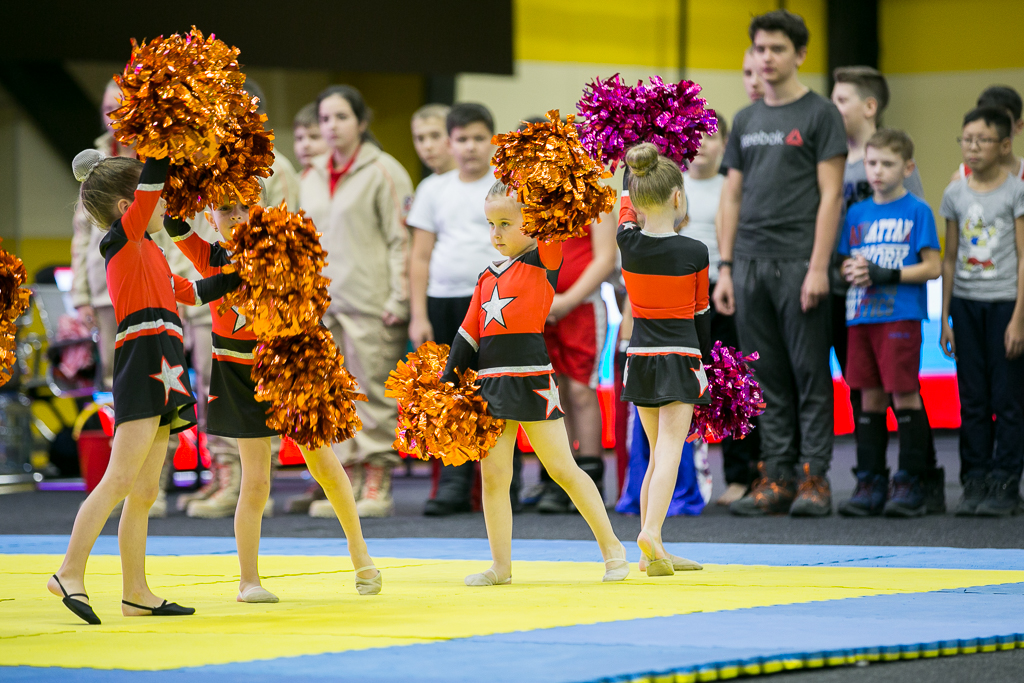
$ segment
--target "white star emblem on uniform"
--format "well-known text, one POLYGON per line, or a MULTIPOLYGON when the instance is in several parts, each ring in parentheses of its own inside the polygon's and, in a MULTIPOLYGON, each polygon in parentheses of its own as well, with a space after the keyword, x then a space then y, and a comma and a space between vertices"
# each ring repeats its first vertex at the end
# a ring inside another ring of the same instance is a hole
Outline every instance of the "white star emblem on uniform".
POLYGON ((231 309, 236 315, 236 320, 233 329, 233 333, 236 333, 243 329, 246 326, 247 322, 246 318, 240 312, 237 306, 232 306, 231 309))
POLYGON ((699 369, 692 369, 696 375, 699 383, 700 388, 700 392, 699 396, 703 396, 709 385, 705 370, 704 370, 703 366, 699 369))
POLYGON ((484 325, 484 329, 492 321, 496 321, 500 325, 507 328, 503 316, 502 309, 511 303, 517 297, 501 298, 499 293, 497 284, 495 284, 489 300, 480 304, 486 314, 484 325))
POLYGON ((169 400, 169 395, 172 390, 182 394, 186 396, 190 396, 190 392, 181 382, 180 377, 185 371, 182 365, 174 366, 170 366, 165 356, 161 359, 161 373, 151 374, 150 377, 160 382, 164 385, 165 393, 165 405, 169 400))
POLYGON ((560 403, 560 398, 558 388, 552 373, 549 377, 549 387, 545 390, 533 390, 547 401, 546 412, 546 418, 550 416, 554 409, 562 410, 560 403))

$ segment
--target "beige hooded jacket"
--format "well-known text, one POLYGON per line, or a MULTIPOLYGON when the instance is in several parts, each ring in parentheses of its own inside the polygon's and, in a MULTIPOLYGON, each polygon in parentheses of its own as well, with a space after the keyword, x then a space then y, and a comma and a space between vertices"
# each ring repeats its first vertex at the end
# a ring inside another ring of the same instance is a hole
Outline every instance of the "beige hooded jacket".
POLYGON ((409 314, 406 269, 409 236, 404 220, 412 203, 413 189, 409 175, 398 161, 372 144, 361 145, 352 167, 338 182, 332 196, 329 188, 328 153, 315 158, 300 179, 300 205, 322 234, 321 243, 327 254, 328 264, 323 273, 330 278, 331 310, 335 312, 379 316, 386 310, 402 320, 408 320, 409 314))

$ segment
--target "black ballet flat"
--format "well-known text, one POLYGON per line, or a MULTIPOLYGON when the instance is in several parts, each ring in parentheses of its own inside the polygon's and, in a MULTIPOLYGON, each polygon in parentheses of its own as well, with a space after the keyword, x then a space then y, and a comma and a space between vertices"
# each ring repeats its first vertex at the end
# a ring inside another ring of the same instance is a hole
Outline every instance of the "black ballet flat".
POLYGON ((150 607, 129 602, 122 599, 122 604, 150 612, 152 616, 182 616, 193 615, 195 612, 195 608, 185 607, 181 606, 176 603, 170 603, 165 599, 161 605, 154 607, 150 607))
POLYGON ((79 600, 74 599, 74 596, 82 596, 88 599, 88 595, 84 593, 80 593, 68 594, 55 573, 53 576, 63 594, 62 603, 77 616, 90 625, 100 625, 101 621, 89 604, 79 600))

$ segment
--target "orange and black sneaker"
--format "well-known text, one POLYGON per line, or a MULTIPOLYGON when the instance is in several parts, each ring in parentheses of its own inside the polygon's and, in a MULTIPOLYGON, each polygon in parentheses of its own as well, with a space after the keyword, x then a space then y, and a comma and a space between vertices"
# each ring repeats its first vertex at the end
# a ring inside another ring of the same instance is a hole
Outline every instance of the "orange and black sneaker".
POLYGON ((745 496, 730 504, 729 509, 732 514, 740 516, 751 516, 780 515, 788 513, 796 495, 795 484, 792 480, 784 479, 774 479, 767 476, 765 462, 758 463, 759 478, 754 481, 749 492, 745 496))
POLYGON ((813 475, 810 471, 810 463, 803 463, 802 468, 803 474, 796 496, 789 511, 791 516, 800 517, 821 517, 830 515, 832 511, 831 491, 828 479, 822 475, 813 475))

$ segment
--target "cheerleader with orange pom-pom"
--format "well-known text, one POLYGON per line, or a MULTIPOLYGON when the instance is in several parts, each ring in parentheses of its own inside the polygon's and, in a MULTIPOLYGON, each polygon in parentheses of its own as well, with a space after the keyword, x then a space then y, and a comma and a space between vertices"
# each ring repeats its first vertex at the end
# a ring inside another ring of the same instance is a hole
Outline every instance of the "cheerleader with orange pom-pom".
POLYGON ((125 501, 118 532, 123 578, 122 613, 126 616, 172 616, 193 614, 195 610, 162 600, 149 589, 145 573, 145 552, 149 510, 156 497, 170 432, 186 429, 195 424, 194 397, 189 383, 176 303, 200 306, 204 301, 221 297, 240 283, 238 275, 218 275, 195 283, 173 275, 162 253, 149 235, 162 229, 157 209, 168 168, 168 159, 149 159, 145 165, 133 158, 107 158, 96 150, 85 150, 74 159, 73 170, 81 185, 81 202, 100 229, 106 231, 100 247, 106 262, 107 281, 119 326, 115 346, 113 391, 116 428, 109 465, 101 480, 79 509, 63 564, 46 586, 75 614, 91 625, 100 623, 85 593, 84 573, 92 547, 117 502, 125 501))
MULTIPOLYGON (((213 321, 213 365, 207 421, 207 433, 237 439, 242 471, 241 489, 234 518, 234 527, 240 565, 238 602, 275 603, 279 597, 262 587, 258 567, 258 555, 263 511, 270 493, 271 438, 281 431, 268 426, 268 403, 258 400, 253 368, 257 361, 257 335, 253 329, 253 319, 246 320, 248 310, 237 305, 229 307, 220 300, 210 304, 213 321)), ((351 483, 329 443, 312 448, 301 445, 303 438, 299 436, 303 456, 312 476, 323 488, 344 530, 355 573, 356 590, 363 595, 378 594, 382 587, 382 575, 374 566, 364 541, 351 483)), ((314 272, 322 263, 322 254, 311 223, 281 208, 251 211, 244 204, 228 202, 218 206, 211 206, 205 217, 228 243, 236 242, 236 227, 250 220, 268 223, 278 219, 292 226, 292 240, 311 239, 320 261, 305 264, 314 272)), ((222 244, 211 244, 199 237, 183 220, 166 217, 164 223, 167 232, 200 273, 207 276, 219 273, 231 262, 231 254, 222 244)), ((315 297, 306 296, 304 300, 313 303, 308 312, 313 315, 313 332, 309 337, 313 344, 318 339, 316 327, 323 310, 316 311, 315 297)), ((326 308, 325 280, 316 273, 309 280, 322 291, 322 308, 326 308)), ((335 347, 324 331, 324 353, 334 352, 335 347)), ((255 322, 261 330, 268 326, 268 321, 259 316, 255 322)), ((301 321, 281 321, 295 326, 301 321)), ((293 337, 286 337, 283 342, 287 345, 293 337)))
POLYGON ((542 243, 523 233, 524 209, 503 182, 497 181, 487 196, 485 210, 494 246, 507 260, 490 266, 479 278, 469 309, 451 349, 442 380, 460 384, 459 374, 469 369, 476 369, 481 392, 493 417, 505 420, 504 430, 481 463, 483 483, 483 505, 493 563, 486 571, 468 576, 465 581, 469 586, 486 586, 511 583, 512 572, 511 557, 512 511, 508 493, 512 474, 512 455, 518 429, 522 425, 542 463, 555 481, 566 490, 596 536, 606 565, 605 582, 625 579, 629 570, 624 548, 614 534, 602 500, 592 479, 575 464, 563 419, 557 387, 543 337, 543 329, 554 294, 561 258, 561 242, 542 243))

